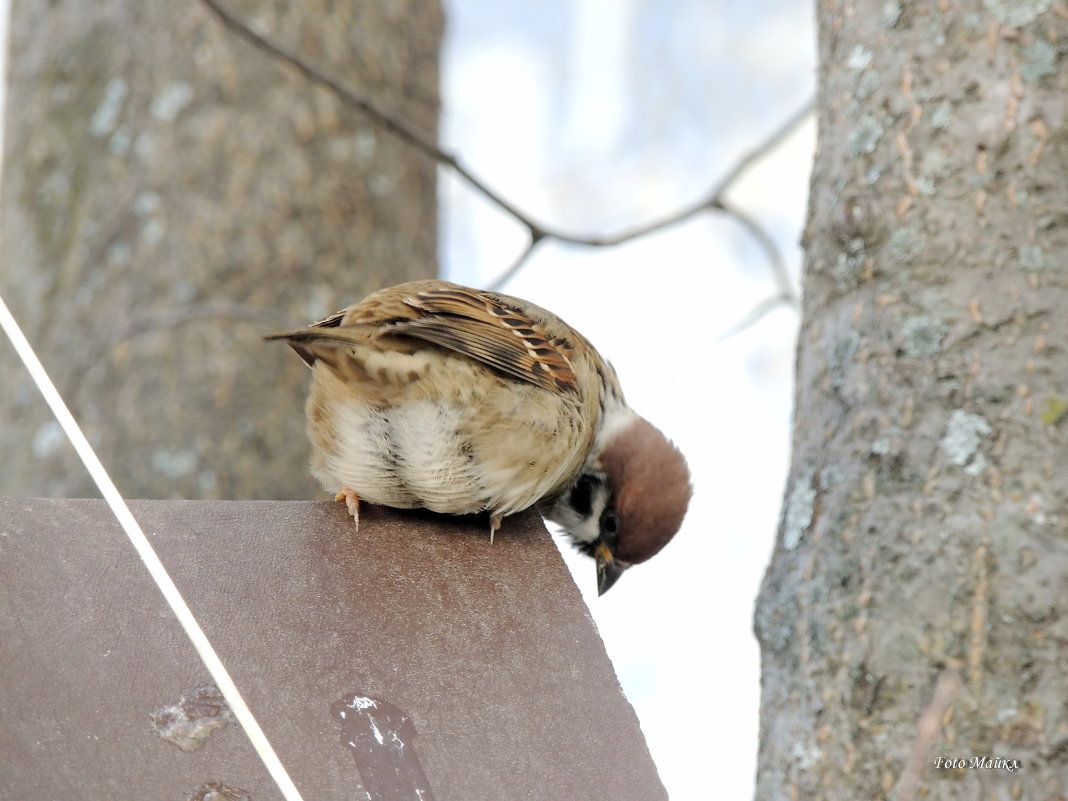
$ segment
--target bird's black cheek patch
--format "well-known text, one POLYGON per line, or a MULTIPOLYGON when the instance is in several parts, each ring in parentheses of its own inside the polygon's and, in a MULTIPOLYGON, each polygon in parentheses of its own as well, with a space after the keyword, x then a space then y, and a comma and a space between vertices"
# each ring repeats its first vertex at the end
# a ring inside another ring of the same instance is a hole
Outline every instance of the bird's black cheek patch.
POLYGON ((581 553, 591 558, 595 558, 595 552, 597 547, 600 543, 600 540, 596 540, 589 542, 585 542, 577 540, 572 540, 573 546, 581 553))
POLYGON ((576 513, 585 518, 589 515, 592 509, 592 499, 593 491, 596 480, 592 475, 582 475, 571 491, 569 498, 569 504, 576 513))

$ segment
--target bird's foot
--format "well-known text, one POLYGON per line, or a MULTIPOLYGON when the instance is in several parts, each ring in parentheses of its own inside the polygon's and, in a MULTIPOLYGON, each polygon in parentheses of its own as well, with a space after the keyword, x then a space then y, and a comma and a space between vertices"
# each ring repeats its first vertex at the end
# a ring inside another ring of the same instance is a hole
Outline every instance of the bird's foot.
POLYGON ((495 532, 500 528, 503 519, 503 515, 499 513, 492 513, 490 519, 490 543, 493 544, 495 532))
POLYGON ((351 490, 346 487, 342 486, 341 491, 336 494, 335 499, 337 502, 344 501, 348 511, 354 520, 355 525, 357 532, 359 527, 359 509, 360 499, 357 493, 351 490))

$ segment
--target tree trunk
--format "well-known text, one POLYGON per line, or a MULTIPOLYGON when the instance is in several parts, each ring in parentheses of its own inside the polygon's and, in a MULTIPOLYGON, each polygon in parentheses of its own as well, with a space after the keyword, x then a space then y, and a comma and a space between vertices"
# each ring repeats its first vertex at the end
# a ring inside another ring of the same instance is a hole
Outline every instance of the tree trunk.
MULTIPOLYGON (((299 358, 259 337, 276 328, 317 319, 383 285, 435 273, 435 166, 264 53, 237 39, 201 3, 141 3, 134 0, 52 3, 14 0, 0 222, 2 293, 123 492, 131 496, 209 498, 309 497, 315 487, 307 472, 302 407, 306 378, 299 358)), ((344 82, 371 95, 424 132, 433 133, 438 122, 437 60, 443 21, 438 3, 412 0, 384 4, 229 0, 236 15, 344 82)), ((93 493, 89 481, 9 347, 0 349, 0 418, 10 422, 0 432, 0 494, 79 496, 93 493)))
POLYGON ((1068 289, 1063 265, 1068 261, 1068 79, 1063 56, 1068 13, 1048 0, 937 3, 821 0, 818 4, 820 46, 819 137, 807 226, 804 315, 798 355, 794 451, 778 542, 758 600, 755 628, 763 650, 763 697, 757 799, 1057 799, 1068 793, 1068 476, 1065 447, 1068 404, 1068 289))

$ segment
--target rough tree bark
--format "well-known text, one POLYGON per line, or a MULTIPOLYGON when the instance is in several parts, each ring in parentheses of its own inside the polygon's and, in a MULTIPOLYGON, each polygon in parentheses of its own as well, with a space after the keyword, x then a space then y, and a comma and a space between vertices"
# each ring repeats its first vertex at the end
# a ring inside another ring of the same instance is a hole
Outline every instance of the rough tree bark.
POLYGON ((1065 69, 1068 11, 1049 0, 970 0, 961 3, 866 0, 818 2, 820 50, 819 147, 811 187, 803 323, 799 346, 793 459, 778 542, 758 600, 755 625, 764 657, 757 799, 1063 799, 1068 792, 1068 478, 1065 444, 1068 424, 1068 279, 1068 73, 1065 69), (963 758, 963 767, 938 767, 938 757, 963 758), (998 758, 1019 761, 1015 771, 998 758))
MULTIPOLYGON (((435 273, 435 166, 272 59, 236 38, 199 2, 141 4, 135 0, 53 3, 14 0, 0 221, 0 288, 122 490, 130 496, 210 498, 308 497, 315 489, 307 473, 301 410, 306 373, 286 349, 259 341, 263 332, 322 316, 384 284, 435 273)), ((443 22, 439 4, 422 0, 382 3, 232 0, 229 7, 253 25, 431 134, 437 125, 438 51, 443 22)), ((0 345, 0 410, 1 494, 78 496, 92 493, 91 485, 9 347, 0 345)))

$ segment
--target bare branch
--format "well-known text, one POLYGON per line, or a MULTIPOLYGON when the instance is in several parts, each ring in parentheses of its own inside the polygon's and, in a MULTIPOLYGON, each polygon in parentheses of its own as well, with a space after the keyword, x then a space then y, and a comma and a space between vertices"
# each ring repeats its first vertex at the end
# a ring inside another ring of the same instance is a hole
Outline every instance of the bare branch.
MULTIPOLYGON (((532 249, 538 238, 547 238, 570 244, 591 247, 614 247, 682 223, 703 212, 718 211, 736 219, 755 238, 767 253, 780 294, 778 298, 785 297, 785 301, 795 305, 800 302, 790 280, 783 257, 773 239, 754 219, 727 201, 725 196, 741 176, 755 163, 792 135, 814 110, 814 99, 810 98, 766 138, 743 156, 703 199, 653 221, 622 230, 614 234, 597 237, 571 235, 548 227, 530 228, 532 249)), ((517 273, 529 254, 525 254, 518 266, 514 265, 492 282, 492 287, 500 288, 517 273)), ((520 216, 516 219, 526 224, 520 216)))
POLYGON ((587 247, 614 247, 682 223, 703 212, 718 211, 738 220, 749 233, 756 238, 767 254, 779 291, 775 297, 756 309, 758 318, 768 311, 763 306, 782 302, 797 303, 797 294, 790 283, 782 256, 773 240, 755 220, 727 202, 724 196, 741 176, 757 161, 791 135, 812 111, 814 101, 810 100, 789 117, 763 141, 743 156, 703 199, 654 220, 602 236, 583 236, 545 225, 537 221, 478 177, 454 154, 442 149, 432 137, 425 135, 395 114, 382 108, 372 99, 346 86, 296 54, 258 34, 214 0, 201 0, 229 30, 255 47, 293 67, 309 81, 331 92, 344 104, 357 109, 421 153, 454 171, 473 189, 514 219, 526 229, 530 238, 528 246, 507 270, 492 282, 492 287, 499 288, 512 278, 527 262, 539 244, 546 239, 587 247))
MULTIPOLYGON (((764 140, 743 156, 703 199, 651 222, 623 230, 615 234, 599 237, 579 237, 546 230, 543 235, 565 242, 593 247, 607 247, 616 246, 684 222, 698 214, 707 211, 719 211, 739 218, 745 227, 754 233, 758 226, 749 218, 742 219, 741 212, 727 203, 725 196, 730 189, 750 167, 789 137, 813 110, 814 100, 810 98, 764 140)), ((764 234, 763 238, 769 243, 771 239, 764 234)), ((782 258, 776 254, 777 261, 781 264, 782 258)))
POLYGON ((459 161, 458 157, 441 149, 433 139, 418 132, 415 127, 400 119, 397 115, 383 109, 372 99, 348 87, 310 64, 302 58, 253 31, 214 0, 201 0, 233 33, 257 48, 293 67, 311 82, 330 91, 346 105, 357 108, 378 124, 425 155, 449 167, 459 175, 474 189, 521 223, 533 234, 541 230, 541 226, 487 185, 459 161))

